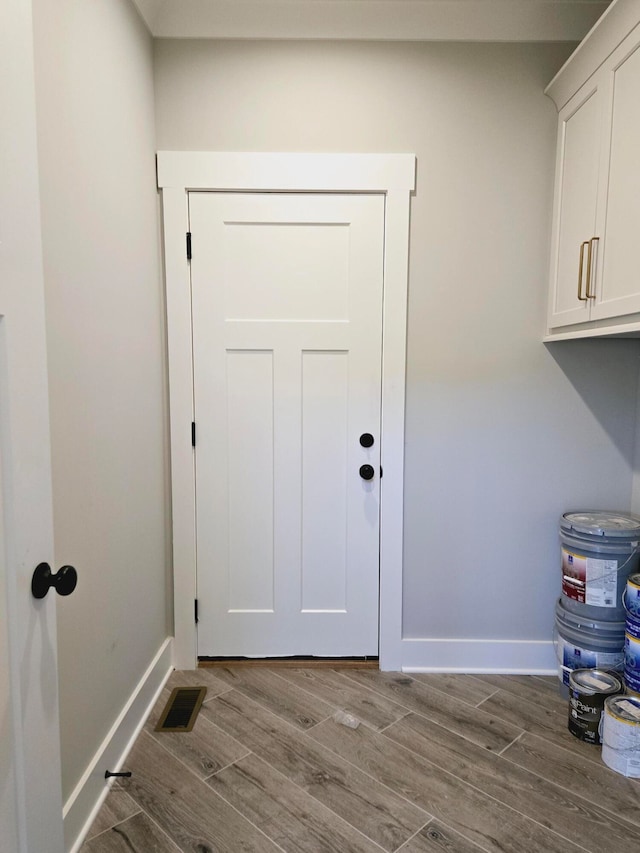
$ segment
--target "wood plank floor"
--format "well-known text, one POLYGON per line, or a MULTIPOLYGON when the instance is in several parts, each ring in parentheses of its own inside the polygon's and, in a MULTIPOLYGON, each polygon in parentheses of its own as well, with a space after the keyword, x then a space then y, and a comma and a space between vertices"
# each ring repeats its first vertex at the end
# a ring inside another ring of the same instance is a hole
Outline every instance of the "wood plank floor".
POLYGON ((165 689, 125 764, 133 778, 116 782, 79 853, 271 853, 380 853, 611 853, 640 850, 640 782, 617 775, 601 762, 599 749, 578 741, 567 731, 567 703, 558 696, 556 679, 526 676, 410 675, 349 667, 329 669, 277 668, 218 667, 173 674, 166 687, 204 685, 209 692, 192 733, 158 734, 152 728, 168 697, 165 689), (334 717, 343 710, 360 722, 354 729, 334 717))

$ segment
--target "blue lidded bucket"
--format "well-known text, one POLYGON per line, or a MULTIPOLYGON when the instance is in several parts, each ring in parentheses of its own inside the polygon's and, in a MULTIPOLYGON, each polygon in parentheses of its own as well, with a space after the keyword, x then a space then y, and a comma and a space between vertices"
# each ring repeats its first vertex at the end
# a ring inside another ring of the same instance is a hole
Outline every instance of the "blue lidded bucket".
POLYGON ((626 614, 626 634, 640 641, 640 574, 634 574, 628 578, 623 602, 626 614))
POLYGON ((632 636, 628 633, 625 634, 624 657, 624 681, 628 690, 636 694, 640 694, 640 639, 632 636))
POLYGON ((615 622, 624 621, 626 616, 625 597, 627 579, 633 572, 637 572, 640 562, 640 518, 627 514, 608 511, 567 512, 561 517, 560 532, 562 563, 562 601, 565 609, 583 618, 615 622))
POLYGON ((640 695, 640 574, 633 574, 627 580, 624 601, 626 614, 624 660, 624 680, 628 690, 640 695))
POLYGON ((635 620, 640 621, 640 573, 629 576, 627 580, 625 594, 624 604, 627 617, 635 620))

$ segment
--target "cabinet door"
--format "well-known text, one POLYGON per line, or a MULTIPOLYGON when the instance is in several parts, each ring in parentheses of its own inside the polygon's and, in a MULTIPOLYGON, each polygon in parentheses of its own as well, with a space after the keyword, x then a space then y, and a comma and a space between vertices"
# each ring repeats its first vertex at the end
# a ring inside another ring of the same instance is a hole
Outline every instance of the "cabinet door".
POLYGON ((603 95, 598 78, 592 78, 568 103, 561 111, 559 117, 558 146, 556 169, 555 202, 550 281, 549 324, 551 328, 585 322, 590 319, 590 300, 586 299, 587 277, 587 245, 582 251, 581 246, 595 236, 598 190, 598 179, 602 117, 603 95), (581 282, 579 278, 581 250, 584 261, 581 282))
POLYGON ((612 55, 606 65, 607 83, 611 93, 612 111, 607 126, 610 130, 610 142, 605 162, 608 167, 603 173, 601 197, 607 201, 600 208, 598 229, 601 235, 597 277, 595 290, 596 296, 591 315, 592 319, 605 318, 640 312, 640 34, 637 28, 612 55))

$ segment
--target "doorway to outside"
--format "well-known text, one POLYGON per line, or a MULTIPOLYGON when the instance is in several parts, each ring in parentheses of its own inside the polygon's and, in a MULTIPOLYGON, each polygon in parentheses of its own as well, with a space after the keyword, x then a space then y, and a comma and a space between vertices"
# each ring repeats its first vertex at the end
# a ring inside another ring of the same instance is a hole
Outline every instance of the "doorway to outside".
POLYGON ((378 617, 381 669, 401 668, 402 509, 406 308, 409 204, 415 169, 414 155, 302 155, 161 152, 158 156, 158 181, 163 193, 170 379, 176 667, 193 667, 199 656, 370 656, 378 654, 378 617))

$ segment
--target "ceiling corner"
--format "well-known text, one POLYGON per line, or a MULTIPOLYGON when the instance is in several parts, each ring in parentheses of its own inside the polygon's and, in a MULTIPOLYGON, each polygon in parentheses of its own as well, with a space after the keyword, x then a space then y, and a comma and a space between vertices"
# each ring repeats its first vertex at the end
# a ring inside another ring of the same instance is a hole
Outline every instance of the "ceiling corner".
POLYGON ((155 35, 154 30, 160 7, 162 4, 162 0, 131 0, 137 9, 152 35, 155 35))

